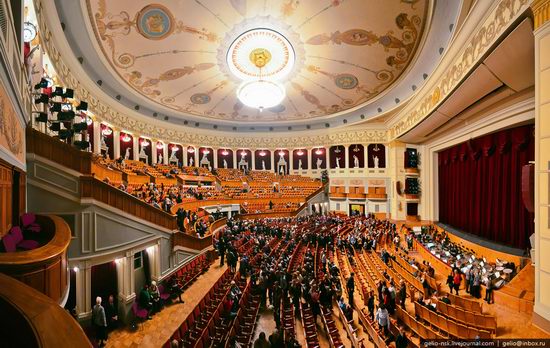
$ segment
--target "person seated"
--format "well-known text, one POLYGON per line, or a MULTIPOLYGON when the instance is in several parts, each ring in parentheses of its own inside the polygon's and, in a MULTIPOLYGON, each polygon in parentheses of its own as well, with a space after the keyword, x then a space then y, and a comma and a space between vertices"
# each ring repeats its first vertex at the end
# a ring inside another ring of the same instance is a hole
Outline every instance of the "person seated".
POLYGON ((439 298, 439 302, 440 301, 449 305, 451 304, 451 303, 450 299, 449 299, 447 294, 444 295, 439 298))
POLYGON ((151 281, 151 285, 149 288, 150 297, 151 297, 153 313, 159 312, 161 308, 160 294, 159 290, 155 281, 151 281))
POLYGON ((173 298, 178 297, 181 303, 185 303, 181 296, 183 292, 183 285, 178 278, 179 277, 173 276, 171 280, 171 284, 170 289, 172 299, 173 298))
POLYGON ((151 299, 151 297, 149 291, 149 287, 146 283, 140 292, 138 302, 139 306, 144 309, 148 311, 147 312, 148 319, 151 319, 151 310, 153 305, 151 299))

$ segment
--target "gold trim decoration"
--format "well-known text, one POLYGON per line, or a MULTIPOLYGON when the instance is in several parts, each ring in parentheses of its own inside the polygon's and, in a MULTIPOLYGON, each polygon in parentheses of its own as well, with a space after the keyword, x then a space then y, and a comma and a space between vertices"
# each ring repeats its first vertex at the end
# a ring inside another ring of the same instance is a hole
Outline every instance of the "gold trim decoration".
POLYGON ((500 0, 499 4, 494 9, 482 25, 478 26, 476 33, 472 36, 454 62, 439 79, 431 91, 423 93, 423 97, 414 98, 411 102, 411 105, 417 104, 414 110, 410 111, 390 127, 389 132, 389 138, 394 139, 404 134, 430 115, 444 98, 449 95, 483 56, 491 46, 496 39, 501 36, 517 16, 522 13, 528 8, 529 0, 500 0))
POLYGON ((550 0, 534 0, 531 6, 534 16, 534 29, 536 30, 550 20, 550 0))

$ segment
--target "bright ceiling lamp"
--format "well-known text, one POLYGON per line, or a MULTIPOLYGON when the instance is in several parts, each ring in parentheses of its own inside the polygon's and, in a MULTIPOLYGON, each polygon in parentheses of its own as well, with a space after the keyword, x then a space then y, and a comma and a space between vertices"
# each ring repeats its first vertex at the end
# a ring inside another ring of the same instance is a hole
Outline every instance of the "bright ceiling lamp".
POLYGON ((233 75, 244 81, 237 90, 237 96, 244 105, 261 110, 277 106, 284 100, 286 93, 284 86, 279 81, 285 77, 292 71, 295 61, 295 53, 291 44, 284 36, 277 32, 266 28, 259 28, 250 30, 242 34, 231 44, 226 57, 229 68, 233 75))
POLYGON ((143 139, 140 143, 142 147, 146 147, 149 146, 149 142, 148 141, 144 139, 144 141, 143 139))
POLYGON ((164 148, 164 144, 162 142, 157 142, 156 147, 156 148, 160 150, 164 148))
POLYGON ((187 150, 188 153, 194 153, 195 151, 194 147, 190 146, 189 146, 187 150))
POLYGON ((132 139, 126 132, 121 138, 123 142, 130 142, 132 139))
POLYGON ((298 150, 296 154, 299 156, 305 155, 304 154, 304 152, 302 150, 298 150))
POLYGON ((322 149, 318 148, 315 152, 315 154, 320 155, 324 154, 323 153, 322 149))
POLYGON ((222 152, 223 157, 224 156, 227 156, 229 153, 225 148, 222 152))
POLYGON ((261 110, 273 107, 279 105, 284 99, 286 95, 285 89, 281 84, 274 82, 263 80, 244 82, 239 88, 237 92, 237 96, 242 103, 247 106, 261 110))

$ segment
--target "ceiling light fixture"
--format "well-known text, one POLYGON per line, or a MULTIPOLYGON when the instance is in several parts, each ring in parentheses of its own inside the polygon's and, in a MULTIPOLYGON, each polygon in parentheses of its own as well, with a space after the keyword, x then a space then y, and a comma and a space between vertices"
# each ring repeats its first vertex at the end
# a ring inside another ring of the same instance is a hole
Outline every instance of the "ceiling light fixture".
POLYGON ((286 95, 286 92, 283 86, 279 83, 263 80, 258 80, 256 81, 252 81, 244 82, 238 89, 237 94, 240 101, 245 105, 263 111, 264 109, 274 107, 280 104, 284 99, 286 95))
POLYGON ((190 146, 189 146, 187 150, 188 153, 194 153, 195 151, 194 147, 190 146))
POLYGON ((224 156, 226 156, 230 153, 228 151, 224 149, 221 154, 224 156))
POLYGON ((160 150, 164 149, 164 144, 161 142, 157 142, 156 147, 156 148, 160 150))
POLYGON ((122 141, 125 142, 130 142, 132 139, 129 135, 125 133, 121 138, 122 141))
POLYGON ((247 154, 247 152, 243 150, 241 153, 242 156, 246 156, 247 154))
POLYGON ((266 156, 266 152, 262 150, 262 151, 259 152, 259 156, 263 157, 266 156))
POLYGON ((296 154, 299 156, 301 156, 305 153, 301 150, 298 150, 296 154))
POLYGON ((232 74, 244 81, 237 90, 237 98, 245 105, 262 111, 266 108, 274 107, 280 104, 287 95, 284 86, 278 82, 292 71, 295 61, 295 52, 289 41, 281 34, 273 30, 265 28, 258 28, 247 31, 235 39, 229 48, 226 58, 227 63, 232 74))
POLYGON ((211 152, 207 149, 204 149, 203 152, 203 154, 207 154, 206 155, 210 153, 211 152))
POLYGON ((315 152, 316 155, 322 155, 323 153, 322 149, 318 148, 315 152))
POLYGON ((140 144, 141 144, 142 147, 145 147, 149 146, 149 142, 146 140, 142 140, 140 144))
POLYGON ((282 150, 277 153, 281 156, 285 156, 286 153, 282 150))
POLYGON ((106 126, 105 126, 102 131, 102 134, 106 136, 108 136, 112 134, 113 133, 112 129, 106 126))

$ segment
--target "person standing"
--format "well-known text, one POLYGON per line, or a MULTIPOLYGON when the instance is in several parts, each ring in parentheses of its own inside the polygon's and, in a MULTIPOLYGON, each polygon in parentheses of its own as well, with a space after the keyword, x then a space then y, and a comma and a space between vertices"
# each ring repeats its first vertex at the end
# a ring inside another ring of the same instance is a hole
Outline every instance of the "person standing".
POLYGON ((114 302, 114 296, 110 295, 108 299, 108 302, 105 308, 106 315, 109 332, 117 328, 119 322, 118 317, 118 310, 116 305, 114 302))
POLYGON ((352 272, 349 277, 346 284, 348 293, 348 300, 351 306, 353 306, 354 302, 354 296, 353 298, 355 288, 354 275, 354 273, 352 272))
POLYGON ((385 337, 386 336, 388 335, 390 322, 389 317, 389 313, 386 308, 385 304, 381 304, 378 309, 376 315, 376 321, 378 324, 380 329, 383 329, 385 337))
POLYGON ((407 288, 404 281, 402 280, 400 281, 399 298, 400 304, 403 309, 405 309, 405 305, 407 290, 407 288))
POLYGON ((485 286, 486 285, 485 301, 489 304, 494 303, 493 294, 493 285, 491 280, 488 276, 485 286))
POLYGON ((462 281, 462 277, 458 269, 455 269, 453 277, 453 287, 456 292, 456 295, 458 295, 460 285, 462 281))
POLYGON ((95 328, 96 334, 96 339, 97 337, 99 347, 105 346, 105 342, 107 339, 107 323, 105 311, 103 306, 101 305, 102 299, 98 296, 96 299, 96 304, 93 308, 92 313, 92 321, 95 328))

